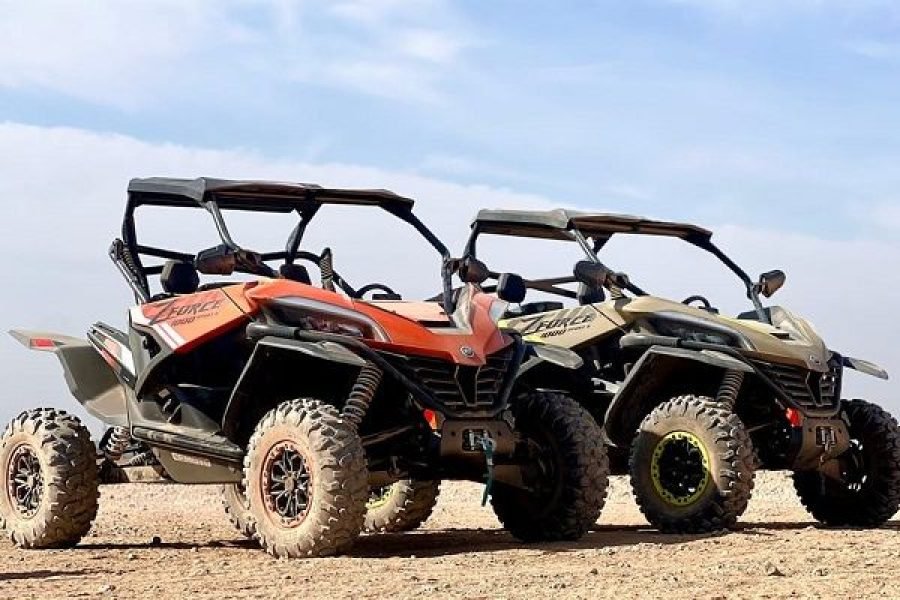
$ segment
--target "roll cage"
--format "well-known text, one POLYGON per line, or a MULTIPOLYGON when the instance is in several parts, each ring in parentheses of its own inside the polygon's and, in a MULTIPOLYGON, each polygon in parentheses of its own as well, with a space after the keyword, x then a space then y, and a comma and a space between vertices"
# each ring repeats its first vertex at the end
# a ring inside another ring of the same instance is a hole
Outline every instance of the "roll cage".
MULTIPOLYGON (((764 311, 756 285, 743 269, 712 242, 712 232, 696 225, 662 221, 627 215, 603 213, 591 213, 562 209, 547 211, 505 210, 481 210, 472 223, 470 236, 464 251, 464 257, 477 258, 477 242, 480 235, 500 235, 572 241, 577 243, 591 262, 601 263, 598 254, 615 234, 623 234, 660 236, 678 238, 712 254, 728 267, 743 283, 758 315, 765 322, 764 311)), ((525 281, 528 288, 572 299, 576 298, 576 293, 558 286, 578 282, 574 276, 559 277, 525 281)), ((626 286, 627 290, 639 296, 649 295, 630 281, 626 286)), ((492 272, 491 276, 496 278, 497 274, 492 272)))
MULTIPOLYGON (((244 181, 207 178, 187 179, 161 178, 145 178, 130 180, 121 238, 113 242, 110 255, 134 292, 137 302, 147 302, 152 297, 148 277, 162 274, 163 264, 145 265, 145 257, 194 263, 196 255, 141 244, 137 232, 135 213, 140 206, 155 206, 202 209, 208 212, 223 244, 233 251, 244 251, 231 236, 223 213, 227 211, 245 211, 296 214, 298 219, 282 250, 260 253, 262 261, 282 260, 288 265, 299 259, 316 260, 318 256, 299 250, 305 231, 323 205, 376 206, 409 224, 437 250, 443 261, 442 275, 445 301, 450 297, 451 262, 448 249, 413 213, 414 200, 386 190, 370 190, 327 188, 313 184, 264 181, 244 181)), ((355 292, 342 280, 336 278, 343 289, 351 294, 355 292)))

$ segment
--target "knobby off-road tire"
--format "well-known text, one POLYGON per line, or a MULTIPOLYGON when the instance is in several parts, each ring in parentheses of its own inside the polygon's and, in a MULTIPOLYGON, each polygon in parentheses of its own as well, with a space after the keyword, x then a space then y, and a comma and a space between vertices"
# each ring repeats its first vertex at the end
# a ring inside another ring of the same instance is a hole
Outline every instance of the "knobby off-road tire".
POLYGON ((362 531, 369 491, 365 455, 359 435, 351 424, 340 417, 335 408, 315 400, 301 399, 283 403, 262 418, 250 440, 245 460, 244 481, 250 513, 255 525, 257 538, 266 551, 277 557, 315 557, 337 555, 349 550, 362 531))
POLYGON ((89 531, 98 511, 99 481, 96 451, 89 432, 76 417, 55 409, 37 409, 21 413, 7 427, 0 441, 0 469, 3 479, 0 495, 0 528, 6 531, 16 546, 32 549, 63 548, 75 546, 89 531))
POLYGON ((244 490, 243 483, 222 486, 221 491, 221 498, 225 512, 233 526, 244 536, 250 539, 255 539, 255 522, 250 512, 246 494, 244 490))
POLYGON ((800 500, 814 518, 825 524, 834 526, 879 527, 890 519, 900 509, 900 429, 896 420, 881 407, 862 400, 842 401, 842 413, 846 416, 852 447, 843 458, 848 466, 843 471, 847 480, 840 482, 827 478, 814 471, 795 472, 794 483, 800 500))
POLYGON ((498 519, 512 535, 525 542, 578 540, 596 523, 603 509, 608 489, 609 466, 601 430, 589 413, 573 400, 562 394, 547 392, 533 392, 519 397, 513 408, 517 430, 527 439, 532 450, 531 460, 539 466, 538 472, 530 476, 526 473, 527 490, 500 483, 494 484, 491 502, 498 519))
POLYGON ((754 488, 755 460, 752 442, 741 420, 726 406, 708 397, 681 396, 659 405, 644 419, 633 442, 630 463, 632 487, 640 509, 651 525, 666 533, 703 533, 733 528, 746 509, 754 488))
POLYGON ((399 481, 385 488, 375 488, 371 490, 364 527, 365 532, 373 532, 395 533, 412 531, 420 527, 431 515, 436 505, 440 489, 440 481, 424 481, 407 479, 399 481))

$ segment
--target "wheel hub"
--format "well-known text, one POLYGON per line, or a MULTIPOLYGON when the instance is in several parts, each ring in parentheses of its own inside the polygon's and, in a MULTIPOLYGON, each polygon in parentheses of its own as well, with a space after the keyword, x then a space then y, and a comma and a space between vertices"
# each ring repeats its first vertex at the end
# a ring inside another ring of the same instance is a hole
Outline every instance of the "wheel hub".
POLYGON ((36 515, 41 505, 44 492, 43 477, 39 459, 34 449, 27 445, 21 445, 12 452, 7 468, 7 492, 13 506, 19 515, 24 518, 30 518, 36 515))
POLYGON ((676 431, 668 434, 659 441, 653 452, 651 468, 651 476, 656 490, 660 497, 670 504, 683 507, 692 505, 702 497, 711 480, 709 455, 702 441, 696 436, 688 432, 676 431))
POLYGON ((299 447, 291 441, 285 441, 273 446, 266 456, 262 471, 262 491, 265 504, 270 514, 276 517, 282 526, 290 528, 297 527, 302 523, 309 511, 312 498, 312 478, 307 459, 299 447))

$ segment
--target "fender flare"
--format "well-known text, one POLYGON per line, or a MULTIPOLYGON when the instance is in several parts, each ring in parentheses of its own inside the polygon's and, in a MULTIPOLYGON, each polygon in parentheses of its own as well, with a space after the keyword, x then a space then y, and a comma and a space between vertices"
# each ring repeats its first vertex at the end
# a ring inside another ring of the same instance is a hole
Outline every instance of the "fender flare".
POLYGON ((879 366, 869 361, 852 357, 842 356, 841 359, 843 366, 857 371, 864 374, 884 380, 889 380, 889 375, 887 371, 879 366))
POLYGON ((520 376, 528 371, 541 364, 548 363, 562 368, 568 370, 577 370, 583 366, 583 359, 575 352, 566 348, 530 342, 528 348, 525 360, 519 370, 518 375, 520 376))
MULTIPOLYGON (((615 446, 620 447, 628 446, 637 423, 645 417, 646 390, 651 389, 661 378, 678 369, 682 369, 685 363, 721 371, 735 370, 745 373, 756 373, 752 366, 728 354, 712 350, 696 350, 683 348, 662 346, 651 346, 632 367, 606 412, 603 425, 607 439, 615 446), (641 414, 635 415, 638 410, 641 414)), ((659 402, 665 399, 655 399, 659 402)))
POLYGON ((109 426, 128 426, 128 420, 126 408, 127 391, 113 369, 89 341, 84 339, 48 332, 21 330, 14 330, 9 332, 12 337, 31 350, 49 352, 55 355, 62 366, 66 383, 73 397, 84 407, 87 412, 109 426))
MULTIPOLYGON (((342 366, 355 373, 368 363, 367 361, 342 345, 331 341, 304 341, 273 336, 265 336, 257 342, 230 396, 222 417, 222 428, 228 437, 232 437, 237 430, 239 418, 245 399, 253 396, 250 392, 254 387, 255 378, 266 369, 265 364, 273 352, 283 356, 293 354, 302 360, 342 366)), ((354 380, 348 380, 347 389, 352 386, 354 380)))

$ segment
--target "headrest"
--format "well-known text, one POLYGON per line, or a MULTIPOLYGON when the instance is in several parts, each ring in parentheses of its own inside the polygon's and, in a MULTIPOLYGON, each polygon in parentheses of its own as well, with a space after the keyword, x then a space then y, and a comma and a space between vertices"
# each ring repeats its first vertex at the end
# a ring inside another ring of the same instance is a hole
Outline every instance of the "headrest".
POLYGON ((279 272, 282 278, 306 284, 311 286, 312 281, 309 272, 305 266, 296 264, 284 264, 280 267, 279 272))
POLYGON ((170 260, 165 263, 160 276, 160 281, 162 288, 166 293, 180 295, 193 293, 197 291, 200 282, 198 273, 194 265, 180 261, 170 260))
POLYGON ((510 273, 504 273, 499 276, 497 287, 497 295, 502 299, 513 304, 519 304, 525 300, 527 293, 527 287, 522 277, 516 274, 510 273))

